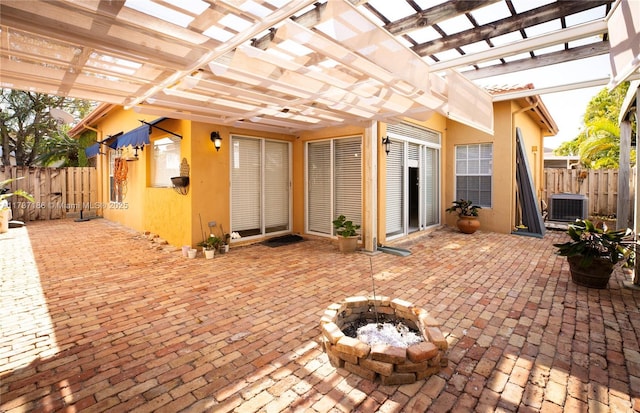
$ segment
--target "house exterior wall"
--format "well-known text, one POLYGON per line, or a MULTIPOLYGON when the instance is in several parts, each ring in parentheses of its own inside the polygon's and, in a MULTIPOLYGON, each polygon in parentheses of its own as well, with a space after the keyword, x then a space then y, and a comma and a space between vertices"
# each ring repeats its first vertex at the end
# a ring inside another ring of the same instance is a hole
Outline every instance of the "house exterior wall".
MULTIPOLYGON (((492 208, 482 208, 479 212, 482 230, 504 233, 509 233, 515 228, 516 212, 516 182, 515 164, 516 154, 515 127, 521 128, 526 153, 536 192, 539 197, 542 189, 543 169, 542 149, 543 145, 543 130, 526 114, 526 110, 512 101, 494 102, 494 136, 490 135, 456 122, 451 121, 447 122, 447 140, 444 152, 447 166, 444 170, 445 201, 453 201, 455 197, 455 146, 466 144, 493 143, 492 208)), ((451 214, 446 214, 446 224, 454 226, 458 216, 451 214)))
MULTIPOLYGON (((221 224, 226 232, 230 232, 230 174, 231 134, 293 141, 293 136, 236 129, 232 129, 222 126, 185 120, 167 119, 157 126, 182 136, 180 144, 181 157, 186 159, 190 167, 190 181, 187 194, 182 196, 169 187, 161 188, 151 186, 152 144, 139 153, 139 161, 128 162, 127 190, 123 204, 110 203, 109 160, 108 155, 99 155, 97 161, 100 179, 100 199, 97 204, 105 206, 100 212, 102 216, 139 231, 151 231, 173 245, 196 245, 208 231, 208 222, 217 221, 217 232, 221 224), (217 153, 210 139, 211 131, 218 131, 222 138, 222 147, 217 153)), ((99 121, 97 127, 102 137, 132 130, 140 126, 139 120, 154 121, 156 116, 144 116, 118 107, 99 121)), ((150 141, 171 135, 156 128, 151 128, 150 141)))
MULTIPOLYGON (((342 126, 302 132, 295 136, 241 129, 185 120, 165 119, 158 126, 182 136, 180 143, 181 157, 186 159, 190 167, 189 192, 184 196, 169 188, 156 188, 151 186, 151 164, 153 144, 140 153, 138 162, 128 162, 128 187, 123 205, 109 204, 109 156, 98 155, 97 165, 100 175, 100 202, 104 207, 101 212, 104 217, 140 231, 149 231, 157 234, 173 245, 196 245, 208 231, 208 222, 217 221, 217 227, 214 231, 219 232, 222 225, 226 232, 231 232, 231 135, 281 140, 291 143, 291 233, 305 234, 305 143, 317 140, 352 137, 360 137, 362 141, 362 230, 364 246, 369 249, 387 241, 385 223, 386 209, 386 156, 381 141, 387 132, 387 125, 380 122, 365 123, 361 126, 342 126), (222 139, 222 148, 217 153, 209 137, 212 131, 218 131, 222 139)), ((524 112, 516 114, 521 108, 513 102, 499 102, 494 105, 495 132, 493 136, 435 114, 425 122, 406 121, 441 134, 439 195, 441 222, 454 226, 457 217, 443 212, 455 197, 455 145, 493 142, 493 182, 492 207, 480 210, 482 230, 508 233, 513 229, 515 218, 515 122, 522 130, 526 148, 537 191, 541 191, 543 168, 541 153, 543 136, 541 128, 524 112)), ((101 138, 121 132, 125 133, 140 126, 139 120, 151 122, 157 118, 117 108, 99 120, 97 125, 101 138)), ((170 135, 164 131, 152 127, 150 141, 170 135)), ((236 245, 256 240, 239 240, 236 245)))
POLYGON ((534 187, 536 191, 536 195, 540 197, 543 186, 544 172, 544 158, 543 154, 544 148, 544 133, 542 127, 536 123, 533 119, 526 114, 527 109, 513 103, 512 104, 515 115, 515 127, 520 127, 530 170, 534 183, 534 187))
MULTIPOLYGON (((136 210, 142 210, 144 227, 140 229, 157 234, 171 244, 176 246, 185 245, 193 245, 194 232, 193 231, 194 221, 190 212, 193 207, 194 193, 191 180, 188 195, 181 195, 175 192, 171 187, 151 187, 151 166, 153 145, 145 149, 145 162, 146 178, 143 185, 138 187, 145 194, 143 203, 134 205, 136 210)), ((194 155, 192 149, 191 121, 168 119, 157 125, 162 128, 182 136, 180 143, 181 159, 186 159, 190 166, 194 161, 194 155)), ((157 128, 151 128, 150 141, 172 135, 157 128)))
MULTIPOLYGON (((378 193, 377 216, 377 238, 382 245, 387 241, 386 214, 386 205, 387 197, 385 172, 387 167, 387 155, 381 145, 381 141, 383 137, 387 136, 387 125, 384 123, 379 123, 377 140, 378 148, 378 172, 377 177, 378 193)), ((445 145, 447 138, 447 118, 435 112, 428 120, 420 122, 415 120, 406 119, 405 122, 435 131, 441 134, 440 167, 440 175, 439 198, 442 204, 440 210, 444 210, 443 205, 445 193, 445 174, 444 172, 447 168, 446 158, 443 156, 445 145)), ((444 222, 441 217, 440 222, 444 222)))
MULTIPOLYGON (((295 136, 234 128, 220 125, 191 122, 191 133, 191 180, 190 191, 193 201, 189 213, 192 219, 191 230, 193 234, 192 241, 194 245, 202 240, 202 231, 208 232, 208 222, 216 221, 215 235, 220 236, 219 232, 221 225, 228 234, 231 230, 231 213, 230 209, 231 201, 231 158, 233 149, 231 143, 232 135, 279 140, 290 142, 294 142, 295 136), (220 149, 217 153, 209 137, 212 131, 218 131, 223 141, 220 149)), ((298 176, 292 172, 293 200, 297 198, 296 191, 298 176)))
MULTIPOLYGON (((140 189, 146 187, 147 179, 147 159, 149 151, 139 152, 139 160, 134 162, 127 162, 128 169, 127 178, 127 188, 125 202, 120 205, 110 202, 109 167, 109 156, 107 147, 101 145, 100 152, 105 154, 97 156, 96 165, 100 182, 99 189, 99 199, 95 201, 102 207, 100 213, 106 218, 113 221, 119 222, 128 227, 141 231, 145 229, 145 218, 142 206, 145 202, 145 192, 140 189)), ((153 118, 143 116, 117 107, 99 121, 98 128, 102 140, 109 136, 135 129, 141 125, 138 120, 152 121, 153 118)))

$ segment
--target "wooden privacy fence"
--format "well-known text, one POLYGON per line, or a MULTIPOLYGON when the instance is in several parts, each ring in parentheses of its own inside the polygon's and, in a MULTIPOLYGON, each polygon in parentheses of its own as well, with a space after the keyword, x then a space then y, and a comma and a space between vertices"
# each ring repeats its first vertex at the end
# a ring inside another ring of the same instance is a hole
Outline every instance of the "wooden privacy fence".
POLYGON ((79 216, 81 211, 89 212, 95 206, 97 199, 97 177, 95 167, 79 167, 57 168, 10 166, 0 166, 0 180, 22 177, 24 178, 13 182, 9 186, 12 192, 20 188, 34 196, 34 202, 16 196, 9 198, 14 220, 26 221, 60 219, 69 216, 79 216))
MULTIPOLYGON (((600 169, 596 170, 576 169, 544 168, 544 177, 542 199, 548 203, 550 195, 561 193, 582 194, 588 198, 589 210, 589 215, 617 215, 618 183, 618 169, 600 169)), ((630 211, 633 216, 633 202, 635 191, 635 167, 630 174, 630 211)))

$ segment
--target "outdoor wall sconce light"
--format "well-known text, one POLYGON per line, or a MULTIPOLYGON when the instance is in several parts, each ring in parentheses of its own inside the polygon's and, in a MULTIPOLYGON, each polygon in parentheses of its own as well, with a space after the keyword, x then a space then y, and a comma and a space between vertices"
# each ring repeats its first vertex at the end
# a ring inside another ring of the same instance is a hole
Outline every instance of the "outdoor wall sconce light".
POLYGON ((391 146, 391 142, 388 136, 387 136, 382 139, 382 145, 384 145, 384 149, 387 155, 389 154, 391 146))
POLYGON ((210 138, 213 143, 215 148, 216 148, 216 151, 219 151, 221 144, 222 139, 218 131, 214 131, 210 133, 210 138))
POLYGON ((134 149, 135 151, 134 156, 136 159, 137 161, 138 157, 139 159, 138 150, 142 151, 144 150, 144 146, 142 145, 138 146, 135 146, 134 149))

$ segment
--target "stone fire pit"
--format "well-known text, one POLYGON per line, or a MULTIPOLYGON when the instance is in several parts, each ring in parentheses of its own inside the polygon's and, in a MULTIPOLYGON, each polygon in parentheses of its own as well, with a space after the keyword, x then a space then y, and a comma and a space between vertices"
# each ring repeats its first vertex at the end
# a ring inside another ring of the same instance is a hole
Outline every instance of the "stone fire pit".
POLYGON ((323 346, 332 366, 345 369, 373 382, 378 376, 383 385, 407 384, 424 379, 439 372, 441 368, 447 366, 448 360, 445 355, 448 345, 440 328, 440 324, 423 309, 416 307, 411 303, 404 300, 378 296, 374 297, 355 296, 347 298, 341 303, 334 303, 325 310, 320 322, 323 346), (359 322, 376 323, 374 308, 378 311, 378 322, 396 323, 400 321, 411 329, 418 331, 422 334, 424 341, 405 348, 381 344, 370 345, 355 338, 347 336, 343 331, 359 322))

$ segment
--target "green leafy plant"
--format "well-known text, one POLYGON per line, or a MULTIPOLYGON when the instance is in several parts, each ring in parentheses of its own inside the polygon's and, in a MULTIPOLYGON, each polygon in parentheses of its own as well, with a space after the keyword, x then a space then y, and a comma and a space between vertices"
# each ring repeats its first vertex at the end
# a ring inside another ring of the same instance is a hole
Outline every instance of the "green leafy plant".
POLYGON ((598 227, 589 220, 576 220, 576 222, 569 224, 567 232, 572 241, 554 244, 558 249, 557 253, 562 256, 572 257, 575 256, 581 256, 580 266, 587 267, 597 258, 605 260, 613 264, 630 259, 633 255, 630 247, 632 244, 631 233, 631 229, 609 230, 605 227, 598 227))
POLYGON ((199 246, 205 249, 206 250, 214 250, 218 248, 222 244, 222 240, 218 237, 210 233, 209 237, 197 244, 199 246))
POLYGON ((16 180, 23 179, 23 177, 19 177, 0 181, 0 211, 4 210, 9 208, 9 204, 7 200, 12 196, 19 196, 25 198, 31 202, 35 202, 35 198, 24 190, 18 189, 13 192, 9 192, 8 185, 16 180))
POLYGON ((453 213, 457 213, 459 217, 469 217, 473 216, 478 217, 478 211, 481 207, 473 204, 472 200, 465 200, 461 199, 459 200, 453 201, 453 205, 445 210, 446 212, 453 213))
POLYGON ((336 219, 332 221, 334 227, 337 235, 345 237, 349 237, 357 235, 357 231, 361 226, 357 224, 354 224, 351 220, 347 220, 344 215, 339 215, 336 219))

